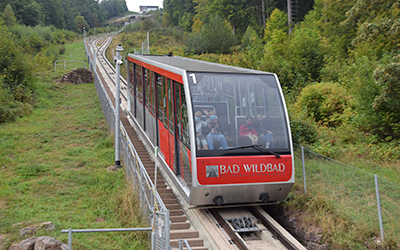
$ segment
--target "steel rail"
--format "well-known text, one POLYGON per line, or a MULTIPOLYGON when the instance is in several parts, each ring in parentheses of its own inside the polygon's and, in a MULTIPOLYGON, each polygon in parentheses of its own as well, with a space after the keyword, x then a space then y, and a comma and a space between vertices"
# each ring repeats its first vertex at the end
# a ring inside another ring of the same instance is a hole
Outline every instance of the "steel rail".
MULTIPOLYGON (((109 72, 111 70, 115 75, 115 69, 109 61, 105 55, 106 48, 108 48, 111 42, 111 37, 106 37, 103 42, 99 48, 97 48, 99 53, 98 53, 96 62, 99 61, 101 66, 105 72, 109 72), (108 68, 99 60, 101 59, 107 64, 108 68)), ((113 84, 116 85, 115 80, 116 79, 112 77, 110 73, 107 73, 107 75, 113 84)), ((127 84, 126 80, 122 77, 120 77, 120 80, 123 84, 126 89, 127 89, 127 84)), ((121 95, 124 99, 126 101, 128 100, 126 95, 120 90, 121 95)), ((97 39, 92 40, 92 44, 91 46, 95 48, 98 47, 93 45, 93 43, 99 40, 101 38, 97 38, 97 39)))
POLYGON ((229 240, 234 243, 239 250, 249 250, 244 242, 232 229, 227 223, 221 216, 216 209, 208 209, 208 210, 216 220, 220 227, 223 228, 228 235, 228 236, 232 238, 229 240))
POLYGON ((260 213, 261 209, 264 213, 265 211, 260 207, 249 207, 249 211, 258 219, 288 250, 298 250, 307 249, 303 246, 289 234, 286 231, 283 227, 274 225, 274 223, 270 221, 270 220, 260 213))

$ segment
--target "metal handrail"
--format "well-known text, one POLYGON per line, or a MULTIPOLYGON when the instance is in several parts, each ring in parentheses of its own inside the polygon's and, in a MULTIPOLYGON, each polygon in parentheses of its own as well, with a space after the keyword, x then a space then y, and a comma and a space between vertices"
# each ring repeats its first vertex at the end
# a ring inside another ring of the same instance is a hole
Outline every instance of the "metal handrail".
POLYGON ((86 68, 86 62, 82 61, 68 60, 56 60, 54 63, 54 69, 56 72, 57 62, 59 62, 63 61, 64 63, 64 71, 66 68, 66 62, 82 63, 84 64, 84 68, 86 68))

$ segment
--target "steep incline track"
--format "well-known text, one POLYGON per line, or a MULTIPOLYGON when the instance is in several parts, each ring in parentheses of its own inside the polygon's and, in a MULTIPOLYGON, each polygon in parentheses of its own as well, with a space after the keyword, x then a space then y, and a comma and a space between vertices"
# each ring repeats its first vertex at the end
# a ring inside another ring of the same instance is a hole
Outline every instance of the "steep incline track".
MULTIPOLYGON (((306 249, 289 234, 264 211, 258 206, 251 207, 211 208, 213 209, 199 208, 193 208, 189 207, 176 191, 169 180, 164 173, 160 170, 157 174, 157 190, 170 212, 171 227, 170 228, 170 243, 172 248, 177 250, 179 239, 186 239, 190 245, 191 249, 203 250, 210 249, 206 245, 213 249, 306 249)), ((121 104, 120 108, 121 116, 121 121, 149 175, 153 180, 155 176, 154 162, 148 154, 153 151, 144 145, 141 140, 141 131, 136 131, 133 127, 128 114, 127 91, 127 85, 126 80, 121 77, 121 104)), ((91 40, 88 44, 90 48, 89 53, 91 57, 97 54, 96 65, 96 71, 102 81, 105 88, 113 104, 115 103, 115 70, 112 64, 106 59, 105 52, 112 40, 110 37, 91 40)))
MULTIPOLYGON (((179 239, 186 239, 193 250, 208 250, 208 248, 204 246, 204 240, 199 237, 199 232, 191 228, 191 225, 183 211, 180 207, 176 198, 171 189, 167 186, 159 171, 157 174, 157 190, 170 212, 170 219, 171 223, 170 232, 170 244, 173 249, 178 248, 178 243, 179 239)), ((139 140, 138 136, 129 121, 123 110, 127 109, 126 97, 121 96, 121 105, 122 109, 120 109, 121 119, 126 131, 134 146, 151 179, 154 179, 155 173, 154 163, 149 156, 148 152, 143 143, 139 140)), ((115 78, 114 74, 115 70, 105 57, 105 48, 103 48, 104 43, 108 43, 111 41, 106 38, 100 47, 97 60, 96 61, 97 66, 96 69, 102 81, 108 83, 104 86, 113 104, 115 103, 114 92, 115 94, 115 86, 114 82, 115 78)), ((96 40, 91 42, 91 44, 97 45, 98 41, 96 40)), ((122 81, 126 83, 125 79, 122 81)))

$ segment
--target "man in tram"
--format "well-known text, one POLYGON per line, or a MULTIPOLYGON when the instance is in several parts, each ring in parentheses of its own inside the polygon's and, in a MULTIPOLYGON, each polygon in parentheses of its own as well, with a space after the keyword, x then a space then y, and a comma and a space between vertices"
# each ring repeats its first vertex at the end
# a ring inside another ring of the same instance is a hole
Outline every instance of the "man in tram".
POLYGON ((257 133, 252 122, 253 118, 249 114, 246 118, 245 123, 240 126, 239 131, 239 143, 242 145, 246 145, 257 144, 258 140, 257 133))
POLYGON ((264 120, 260 113, 256 115, 256 120, 254 126, 255 129, 259 137, 258 142, 263 145, 265 145, 266 148, 274 148, 273 133, 267 129, 267 123, 265 119, 264 120))
POLYGON ((200 150, 207 150, 208 148, 208 144, 206 138, 203 134, 203 130, 208 127, 210 120, 211 119, 207 118, 206 121, 201 120, 202 116, 202 112, 201 111, 197 111, 195 114, 195 119, 196 137, 197 149, 200 150))
POLYGON ((204 111, 206 115, 209 115, 210 123, 209 121, 208 128, 207 141, 209 149, 212 150, 214 149, 214 140, 219 142, 221 145, 222 149, 227 149, 227 142, 225 137, 221 132, 219 128, 220 126, 218 125, 216 112, 214 110, 209 112, 204 111))

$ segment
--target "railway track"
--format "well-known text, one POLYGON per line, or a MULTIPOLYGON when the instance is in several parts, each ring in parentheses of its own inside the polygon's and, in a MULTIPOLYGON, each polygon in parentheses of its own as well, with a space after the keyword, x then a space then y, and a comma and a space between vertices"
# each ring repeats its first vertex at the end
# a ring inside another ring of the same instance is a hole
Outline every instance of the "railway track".
MULTIPOLYGON (((170 244, 173 249, 178 249, 178 243, 179 239, 186 239, 193 250, 219 249, 306 249, 259 206, 250 206, 214 208, 192 208, 187 205, 168 177, 162 170, 156 173, 154 169, 154 163, 148 153, 153 151, 144 145, 140 139, 141 135, 139 131, 134 130, 128 114, 127 93, 128 90, 126 81, 122 76, 120 80, 122 88, 119 92, 121 96, 121 120, 135 148, 149 175, 153 180, 157 173, 157 190, 170 212, 171 227, 170 228, 170 244)), ((92 40, 87 43, 91 47, 88 52, 91 59, 97 54, 95 69, 105 86, 105 88, 113 103, 115 103, 115 70, 113 66, 106 58, 106 50, 112 41, 112 37, 105 37, 92 40)))
POLYGON ((259 206, 250 206, 248 207, 237 207, 213 209, 207 209, 211 216, 215 219, 217 224, 226 232, 230 242, 236 245, 237 249, 244 250, 253 249, 251 250, 264 249, 287 249, 291 250, 300 249, 304 247, 300 244, 277 223, 259 206))

